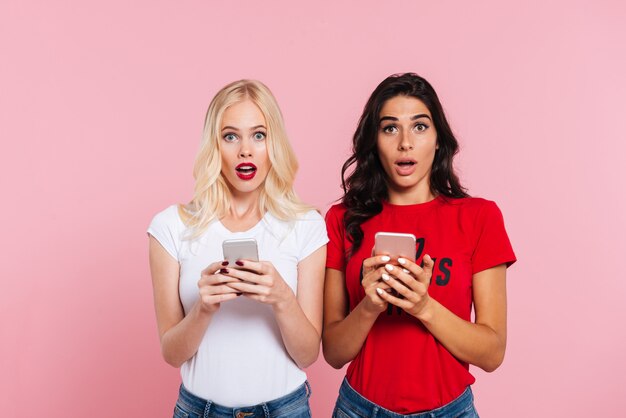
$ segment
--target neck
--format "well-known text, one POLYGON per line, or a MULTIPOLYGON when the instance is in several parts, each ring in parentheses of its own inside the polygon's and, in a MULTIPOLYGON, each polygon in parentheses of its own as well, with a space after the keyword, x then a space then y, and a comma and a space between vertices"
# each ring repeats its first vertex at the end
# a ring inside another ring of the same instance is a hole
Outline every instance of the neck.
POLYGON ((231 191, 232 198, 229 212, 227 216, 231 219, 247 219, 254 218, 258 220, 262 215, 260 212, 259 202, 260 192, 256 189, 255 191, 246 193, 234 193, 231 191))
POLYGON ((429 184, 419 184, 414 187, 409 189, 390 186, 388 188, 388 202, 395 205, 409 205, 425 203, 433 200, 436 196, 431 192, 429 184))

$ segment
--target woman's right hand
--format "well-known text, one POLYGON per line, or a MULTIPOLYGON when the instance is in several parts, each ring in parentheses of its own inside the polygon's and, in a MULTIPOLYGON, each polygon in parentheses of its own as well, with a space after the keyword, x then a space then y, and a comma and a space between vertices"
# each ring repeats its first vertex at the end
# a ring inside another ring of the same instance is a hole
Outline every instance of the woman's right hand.
POLYGON ((219 261, 211 264, 202 271, 200 280, 198 282, 200 298, 200 306, 201 310, 207 313, 214 313, 220 307, 220 303, 237 298, 241 294, 239 291, 228 286, 228 283, 238 282, 238 279, 221 274, 220 273, 227 273, 227 268, 228 262, 224 261, 219 261))
POLYGON ((376 289, 378 288, 383 291, 387 291, 391 288, 382 279, 382 274, 386 272, 384 265, 390 261, 390 257, 385 255, 379 256, 373 256, 364 260, 362 264, 362 268, 363 278, 361 283, 365 291, 366 295, 362 301, 364 309, 369 313, 377 315, 386 310, 388 303, 379 296, 376 289))

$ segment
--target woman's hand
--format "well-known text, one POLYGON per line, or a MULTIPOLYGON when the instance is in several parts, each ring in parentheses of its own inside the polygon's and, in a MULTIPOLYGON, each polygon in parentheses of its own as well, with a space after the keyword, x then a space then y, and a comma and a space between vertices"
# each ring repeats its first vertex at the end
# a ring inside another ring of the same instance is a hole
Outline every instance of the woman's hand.
POLYGON ((379 286, 376 289, 378 296, 385 301, 401 308, 408 313, 419 319, 430 299, 428 292, 428 288, 430 283, 434 263, 432 259, 429 255, 424 255, 424 268, 407 259, 403 258, 397 259, 401 266, 395 266, 390 264, 386 264, 382 276, 383 281, 390 287, 396 290, 403 298, 397 297, 388 293, 385 288, 379 286))
POLYGON ((390 286, 381 280, 385 271, 385 263, 390 262, 390 257, 385 255, 373 256, 364 260, 362 266, 363 279, 361 283, 365 291, 366 295, 362 302, 366 312, 377 315, 387 309, 387 300, 383 298, 377 290, 379 289, 386 294, 390 286))
POLYGON ((296 300, 294 293, 270 261, 259 261, 239 260, 235 263, 242 269, 234 268, 228 268, 223 274, 234 280, 227 285, 236 292, 241 292, 244 296, 257 301, 271 305, 275 308, 280 309, 284 308, 296 300))
POLYGON ((226 270, 225 267, 229 263, 225 261, 220 261, 211 264, 202 271, 198 284, 200 296, 200 307, 202 311, 209 313, 214 313, 220 307, 220 303, 225 301, 234 299, 239 296, 238 292, 227 284, 239 281, 236 279, 225 275, 226 270))

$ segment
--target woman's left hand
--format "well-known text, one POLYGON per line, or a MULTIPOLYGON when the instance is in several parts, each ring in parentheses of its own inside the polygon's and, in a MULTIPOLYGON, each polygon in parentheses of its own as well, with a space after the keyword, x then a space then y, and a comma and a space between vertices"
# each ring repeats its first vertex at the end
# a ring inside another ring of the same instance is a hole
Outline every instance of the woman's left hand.
POLYGON ((263 261, 258 262, 245 260, 236 261, 239 268, 228 268, 228 272, 224 275, 240 279, 241 281, 227 283, 228 286, 240 292, 245 296, 257 301, 271 305, 276 308, 281 308, 295 300, 295 294, 283 279, 271 262, 263 261))
POLYGON ((424 310, 430 299, 428 292, 428 288, 430 283, 434 263, 432 259, 429 255, 425 255, 423 259, 424 264, 423 268, 411 261, 403 258, 397 259, 401 266, 396 266, 389 264, 384 265, 386 272, 382 278, 389 286, 397 291, 403 298, 397 297, 384 291, 377 291, 381 298, 392 304, 401 308, 408 313, 419 319, 420 315, 424 310))

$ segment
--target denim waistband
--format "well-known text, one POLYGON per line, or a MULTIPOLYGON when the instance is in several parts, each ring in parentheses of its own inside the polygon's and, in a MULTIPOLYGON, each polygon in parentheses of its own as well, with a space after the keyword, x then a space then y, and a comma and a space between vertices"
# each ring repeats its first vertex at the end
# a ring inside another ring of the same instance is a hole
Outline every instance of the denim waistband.
POLYGON ((222 416, 232 416, 233 418, 248 417, 269 417, 278 413, 285 413, 288 408, 299 405, 298 401, 308 399, 311 393, 311 389, 308 381, 306 381, 293 391, 279 398, 263 403, 256 405, 232 408, 220 405, 209 400, 206 400, 191 393, 181 384, 179 392, 179 397, 178 402, 182 404, 187 409, 201 417, 207 417, 215 415, 222 416))
POLYGON ((400 414, 384 408, 368 400, 351 387, 345 377, 340 389, 338 403, 343 403, 350 408, 363 416, 382 418, 438 418, 443 417, 456 416, 467 409, 473 402, 473 394, 469 385, 461 395, 454 400, 439 408, 427 411, 406 415, 400 414))

